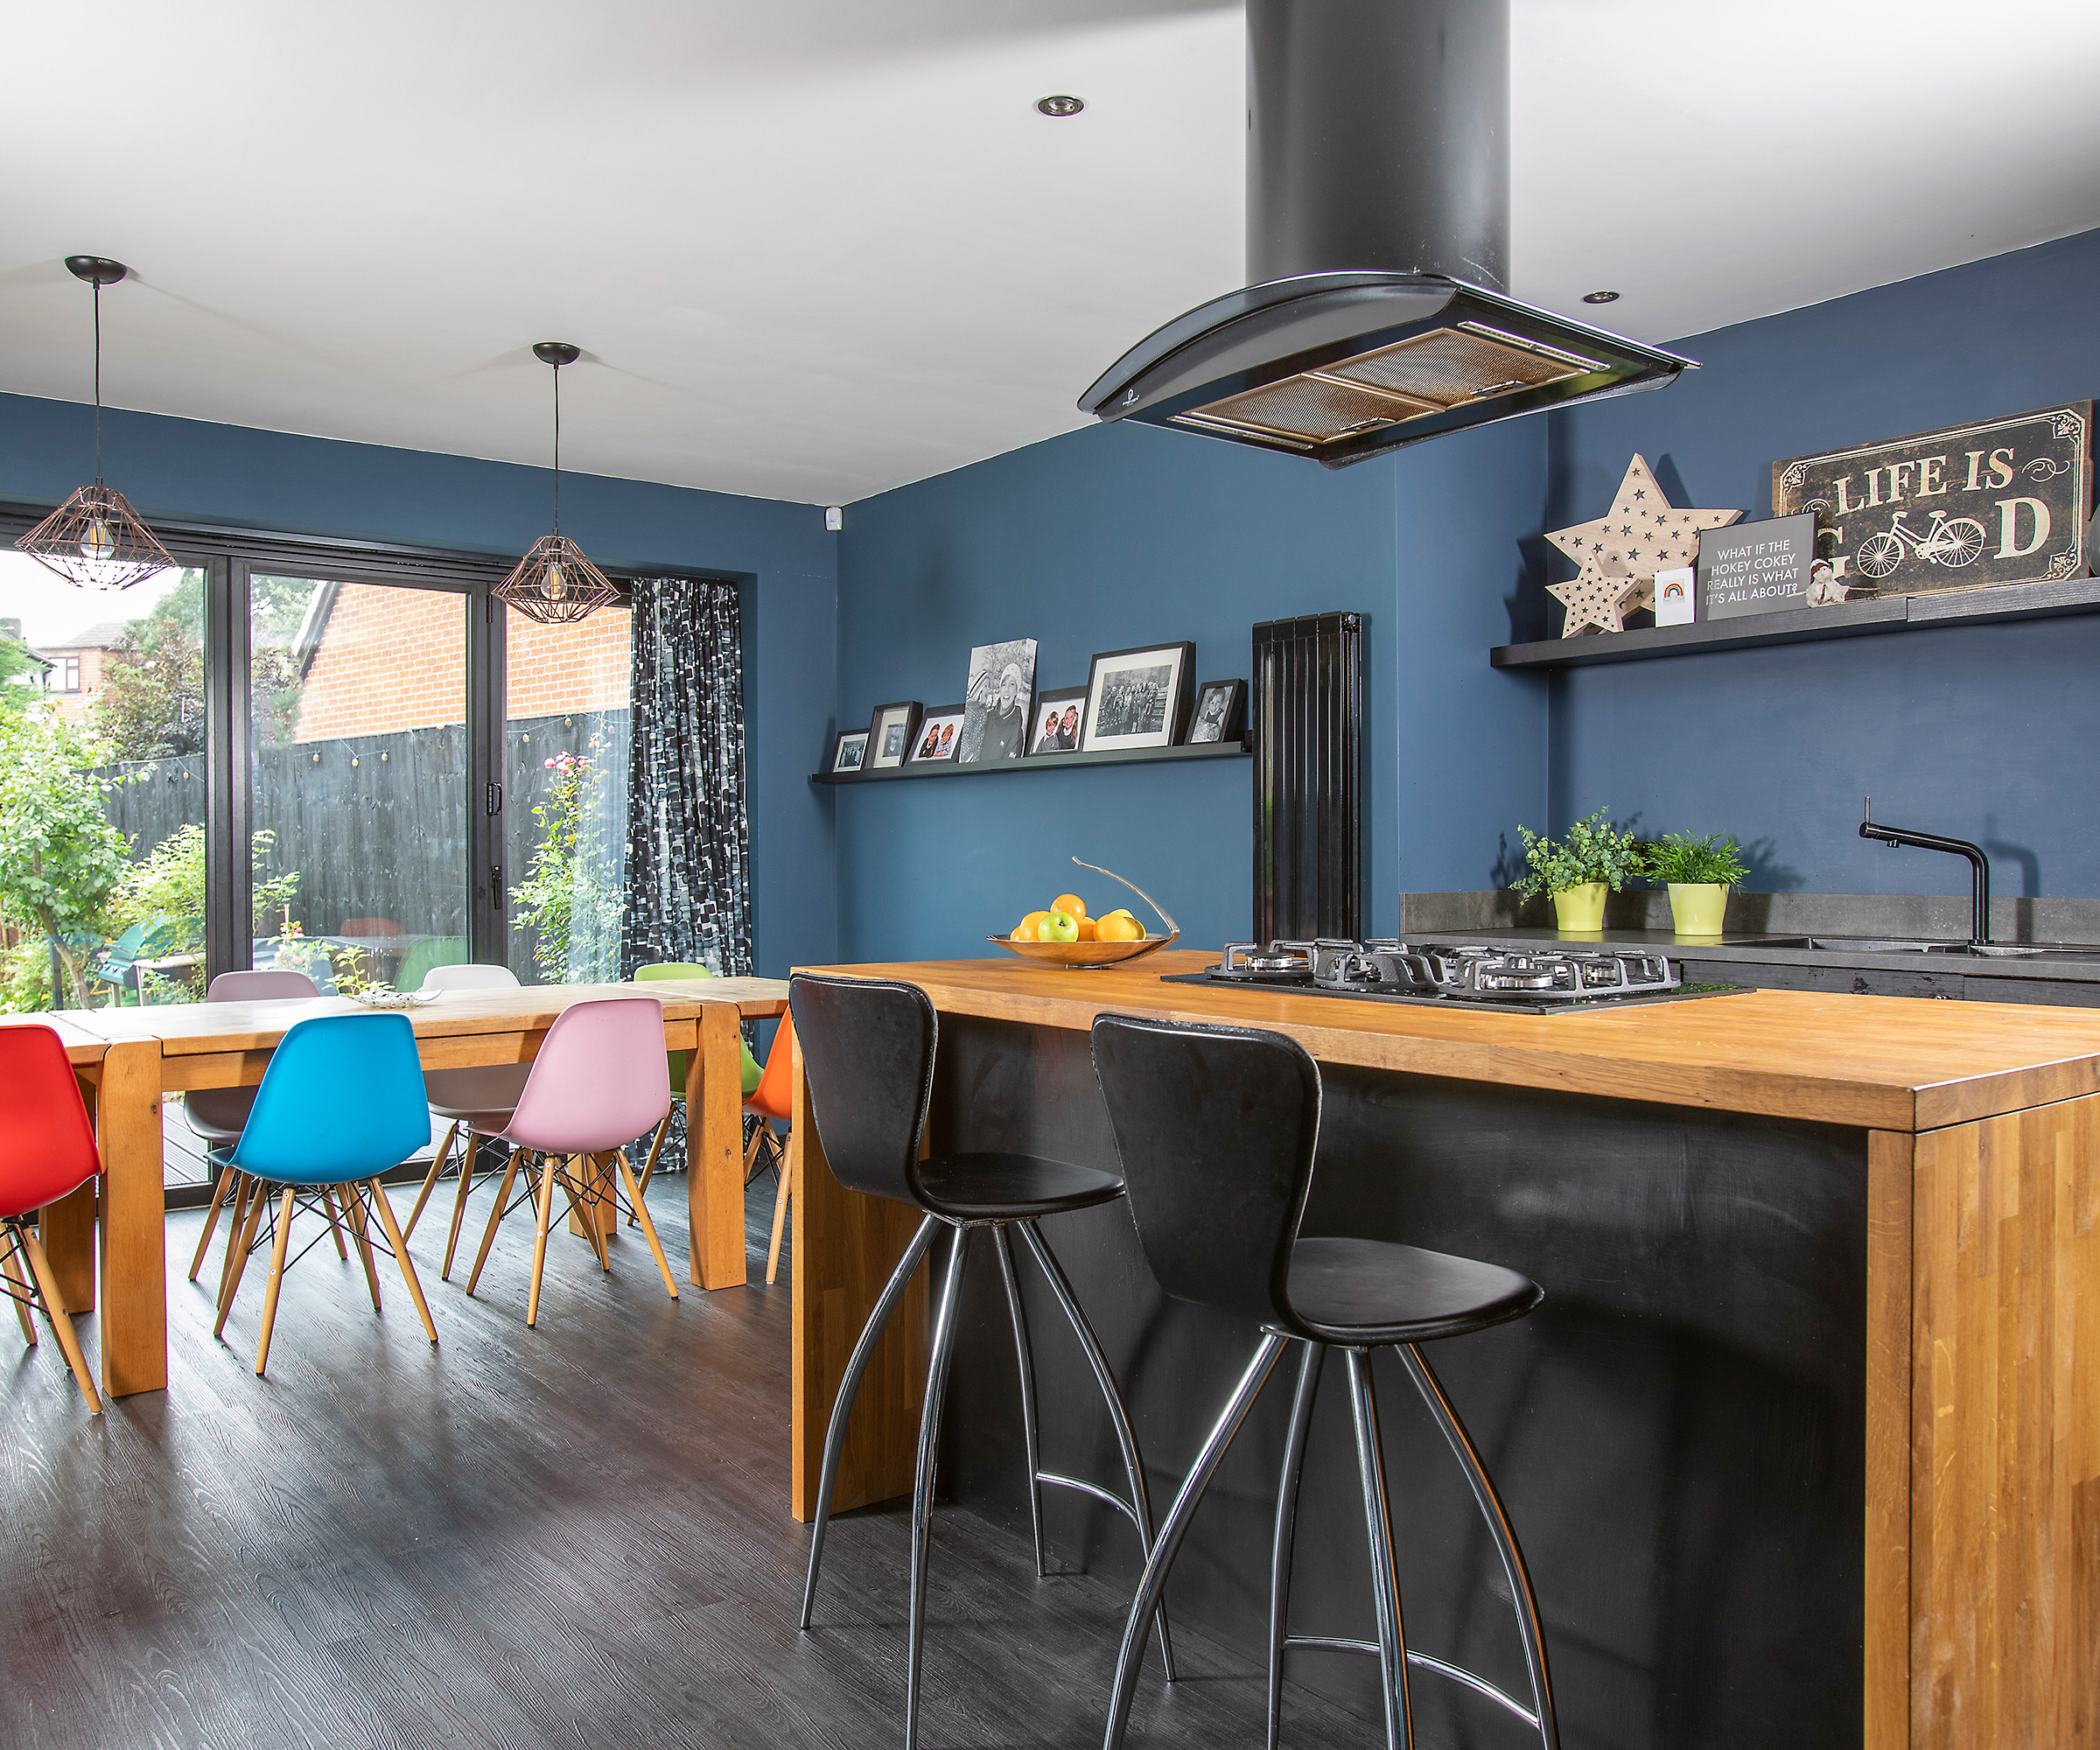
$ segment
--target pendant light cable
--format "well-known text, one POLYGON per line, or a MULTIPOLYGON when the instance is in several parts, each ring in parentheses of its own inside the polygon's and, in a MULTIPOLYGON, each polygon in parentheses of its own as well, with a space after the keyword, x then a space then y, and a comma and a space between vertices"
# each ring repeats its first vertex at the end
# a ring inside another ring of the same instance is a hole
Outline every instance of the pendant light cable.
POLYGON ((99 305, 102 284, 99 277, 93 282, 94 332, 94 366, 95 484, 99 488, 103 483, 100 421, 101 409, 101 345, 99 305))
POLYGON ((561 471, 560 458, 560 416, 559 375, 560 365, 552 366, 554 387, 554 428, 553 534, 559 535, 559 500, 561 471))

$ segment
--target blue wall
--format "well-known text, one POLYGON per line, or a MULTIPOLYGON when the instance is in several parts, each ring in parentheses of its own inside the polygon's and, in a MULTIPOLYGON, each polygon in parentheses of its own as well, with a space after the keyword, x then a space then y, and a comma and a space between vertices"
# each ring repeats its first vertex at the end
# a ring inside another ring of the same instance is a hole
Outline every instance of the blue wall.
MULTIPOLYGON (((1600 805, 1650 830, 1732 830, 1758 849, 1756 889, 1965 893, 1968 869, 1959 859, 1877 847, 1856 837, 1862 795, 1872 794, 1877 816, 1978 840, 1992 852, 2005 895, 2100 895, 2100 830, 2087 753, 2100 734, 2100 614, 1726 652, 1564 671, 1552 682, 1552 793, 1556 826, 1600 805)), ((1646 455, 1678 501, 1769 514, 1772 460, 2091 396, 2100 389, 2100 231, 1677 342, 1705 367, 1666 391, 1577 409, 1553 417, 1550 527, 1597 514, 1634 451, 1646 455)))
MULTIPOLYGON (((816 508, 572 473, 564 478, 564 528, 601 564, 643 570, 654 565, 711 570, 751 580, 744 636, 751 700, 747 752, 759 970, 783 975, 790 964, 836 958, 834 858, 829 804, 807 784, 813 741, 835 692, 836 543, 816 508)), ((104 413, 105 473, 148 519, 223 523, 443 548, 514 557, 547 528, 550 476, 542 469, 125 412, 104 413)), ((91 410, 71 403, 0 394, 0 498, 55 502, 83 483, 92 456, 91 410)))

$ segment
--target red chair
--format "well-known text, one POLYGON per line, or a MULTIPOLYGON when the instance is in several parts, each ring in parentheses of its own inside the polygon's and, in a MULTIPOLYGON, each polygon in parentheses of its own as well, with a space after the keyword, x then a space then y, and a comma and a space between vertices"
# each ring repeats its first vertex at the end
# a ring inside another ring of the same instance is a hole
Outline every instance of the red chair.
POLYGON ((73 1374, 92 1412, 101 1413, 102 1404, 34 1225, 40 1208, 60 1200, 95 1176, 100 1166, 96 1142, 66 1051, 55 1031, 42 1026, 0 1026, 0 1087, 8 1090, 0 1103, 0 1291, 15 1301, 24 1337, 32 1348, 38 1341, 29 1310, 38 1307, 50 1319, 73 1374))

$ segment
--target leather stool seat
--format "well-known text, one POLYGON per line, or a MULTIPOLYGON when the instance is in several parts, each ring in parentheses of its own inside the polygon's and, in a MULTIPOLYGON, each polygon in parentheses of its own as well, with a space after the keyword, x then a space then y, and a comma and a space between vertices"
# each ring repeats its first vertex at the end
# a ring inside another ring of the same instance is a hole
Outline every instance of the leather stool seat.
POLYGON ((1544 1292, 1530 1278, 1500 1265, 1398 1243, 1359 1237, 1299 1237, 1290 1254, 1288 1297, 1301 1322, 1325 1341, 1345 1348, 1415 1343, 1469 1334, 1522 1317, 1540 1305, 1544 1292))
POLYGON ((931 1158, 919 1165, 919 1186, 920 1207, 951 1222, 1017 1221, 1074 1211, 1113 1201, 1122 1197, 1125 1187, 1120 1176, 1080 1164, 1026 1154, 984 1152, 931 1158))

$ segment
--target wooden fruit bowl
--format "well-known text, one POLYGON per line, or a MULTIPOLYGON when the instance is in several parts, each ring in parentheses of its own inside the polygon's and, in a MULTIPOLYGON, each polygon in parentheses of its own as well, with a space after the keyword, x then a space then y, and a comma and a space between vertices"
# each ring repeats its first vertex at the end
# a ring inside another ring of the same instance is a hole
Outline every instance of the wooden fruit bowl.
POLYGON ((1016 942, 1006 935, 991 935, 988 940, 1015 955, 1041 963, 1083 970, 1122 963, 1169 946, 1178 940, 1179 931, 1162 935, 1150 935, 1136 942, 1111 942, 1076 941, 1070 942, 1016 942))

